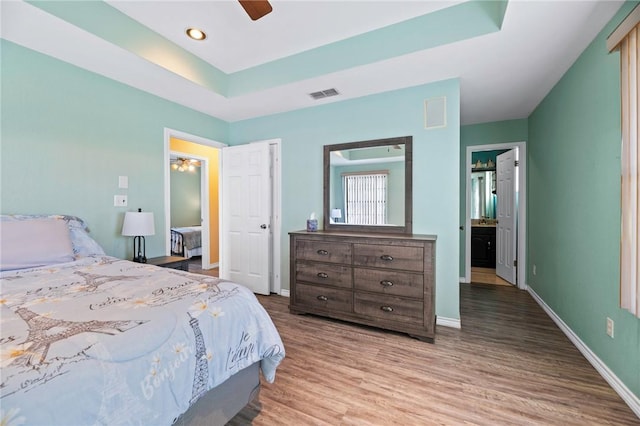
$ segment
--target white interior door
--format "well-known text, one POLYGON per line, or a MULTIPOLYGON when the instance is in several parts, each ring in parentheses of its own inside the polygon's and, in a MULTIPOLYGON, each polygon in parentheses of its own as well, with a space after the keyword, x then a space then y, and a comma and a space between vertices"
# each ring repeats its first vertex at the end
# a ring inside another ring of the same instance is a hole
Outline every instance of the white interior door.
POLYGON ((271 184, 269 146, 268 141, 223 148, 222 152, 221 237, 221 260, 220 277, 239 283, 260 294, 269 294, 270 264, 269 260, 270 246, 271 184))
POLYGON ((516 274, 517 270, 515 264, 517 253, 517 185, 516 171, 517 149, 513 149, 497 156, 496 166, 497 180, 497 205, 496 264, 496 274, 512 284, 516 285, 516 274))

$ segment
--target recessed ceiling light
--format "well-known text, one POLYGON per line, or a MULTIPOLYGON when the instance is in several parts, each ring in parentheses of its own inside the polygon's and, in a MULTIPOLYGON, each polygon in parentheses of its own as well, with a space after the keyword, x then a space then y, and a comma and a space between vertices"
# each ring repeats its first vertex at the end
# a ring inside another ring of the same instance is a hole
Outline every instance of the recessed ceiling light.
POLYGON ((188 28, 186 31, 187 36, 191 38, 192 39, 200 41, 206 39, 206 35, 202 30, 195 28, 188 28))

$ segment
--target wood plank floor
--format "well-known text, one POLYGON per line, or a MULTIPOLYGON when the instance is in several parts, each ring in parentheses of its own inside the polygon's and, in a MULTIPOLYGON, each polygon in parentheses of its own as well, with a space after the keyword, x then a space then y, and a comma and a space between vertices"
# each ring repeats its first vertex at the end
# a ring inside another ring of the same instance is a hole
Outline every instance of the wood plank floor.
POLYGON ((219 268, 214 268, 206 270, 202 269, 202 260, 200 256, 196 256, 189 259, 188 267, 188 271, 194 273, 211 276, 218 277, 219 273, 219 268))
POLYGON ((229 425, 456 425, 460 424, 501 425, 639 425, 640 421, 527 293, 510 287, 461 284, 461 306, 462 330, 438 326, 435 344, 424 343, 401 334, 307 315, 293 315, 288 312, 289 299, 279 296, 258 296, 280 331, 286 350, 286 357, 280 367, 274 385, 264 382, 258 403, 250 404, 231 421, 229 425))
POLYGON ((471 284, 491 284, 498 285, 513 286, 509 282, 496 275, 496 268, 471 267, 471 284))

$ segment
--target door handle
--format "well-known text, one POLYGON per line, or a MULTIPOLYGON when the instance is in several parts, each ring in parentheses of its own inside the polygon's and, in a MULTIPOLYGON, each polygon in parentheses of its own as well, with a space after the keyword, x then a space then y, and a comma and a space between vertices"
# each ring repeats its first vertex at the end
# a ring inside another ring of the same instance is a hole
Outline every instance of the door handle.
POLYGON ((266 229, 267 227, 267 225, 265 224, 261 224, 260 227, 262 229, 266 229))

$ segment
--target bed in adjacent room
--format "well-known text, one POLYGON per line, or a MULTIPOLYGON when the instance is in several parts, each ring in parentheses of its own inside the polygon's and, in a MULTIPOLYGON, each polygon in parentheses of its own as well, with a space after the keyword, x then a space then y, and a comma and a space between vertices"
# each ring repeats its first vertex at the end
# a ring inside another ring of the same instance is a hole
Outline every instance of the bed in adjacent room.
POLYGON ((19 424, 67 425, 72 424, 180 424, 224 424, 258 395, 260 370, 265 380, 273 382, 277 367, 285 356, 283 344, 269 316, 251 292, 239 284, 212 277, 123 260, 108 256, 89 235, 83 221, 73 216, 2 216, 1 226, 0 325, 1 380, 0 387, 1 422, 15 421, 19 424))
POLYGON ((173 227, 170 229, 171 233, 171 248, 172 254, 179 255, 188 258, 195 256, 202 256, 202 226, 189 226, 187 227, 173 227))

